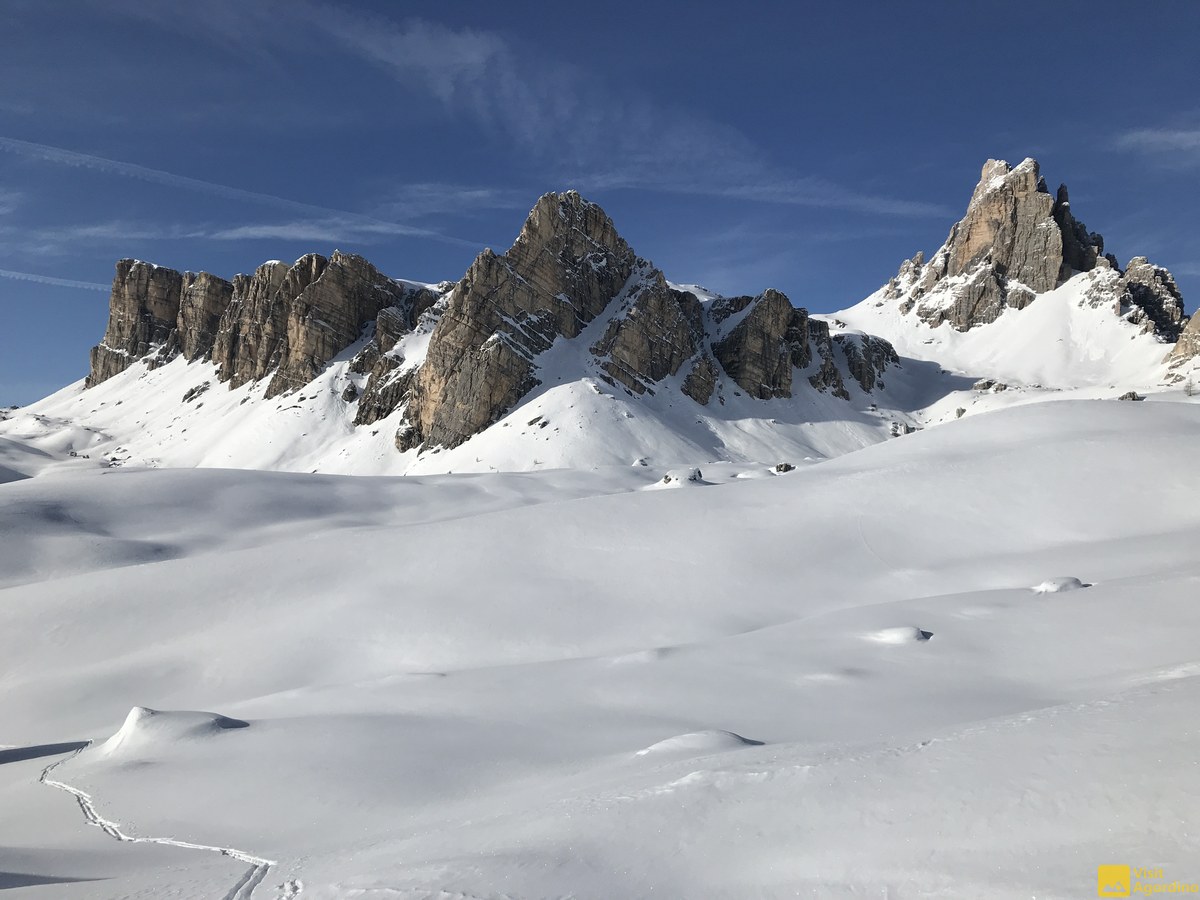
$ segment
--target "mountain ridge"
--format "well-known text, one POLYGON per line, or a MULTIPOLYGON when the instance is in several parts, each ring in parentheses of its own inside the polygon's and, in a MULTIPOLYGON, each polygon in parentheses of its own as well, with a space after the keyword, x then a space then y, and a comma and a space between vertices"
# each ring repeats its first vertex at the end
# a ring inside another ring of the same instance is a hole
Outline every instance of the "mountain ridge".
POLYGON ((84 392, 48 405, 65 421, 89 421, 85 395, 146 407, 144 379, 181 397, 173 409, 154 403, 162 423, 145 435, 114 419, 97 428, 140 459, 215 464, 211 455, 180 450, 167 424, 208 431, 219 384, 238 394, 236 409, 221 401, 225 428, 247 428, 243 444, 288 434, 280 414, 320 401, 321 413, 293 438, 325 449, 263 460, 258 450, 219 457, 231 464, 343 466, 343 457, 372 446, 371 472, 547 465, 540 449, 515 449, 552 407, 556 427, 536 440, 564 445, 549 456, 554 465, 587 465, 655 458, 665 463, 805 457, 820 458, 999 405, 1046 398, 1067 389, 1159 389, 1184 380, 1200 348, 1198 317, 1188 319, 1171 273, 1137 256, 1122 271, 1100 237, 1075 218, 1065 184, 1051 197, 1035 159, 1013 165, 987 161, 965 212, 928 263, 919 253, 872 297, 836 314, 811 314, 775 289, 730 298, 672 281, 626 243, 605 211, 573 191, 542 195, 507 252, 482 251, 459 281, 431 285, 388 278, 361 256, 307 254, 291 265, 275 260, 230 280, 123 259, 116 268, 107 333, 94 350, 84 392), (996 390, 970 391, 976 381, 1013 388, 1004 398, 996 390), (614 420, 597 398, 619 401, 621 423, 614 420), (385 438, 398 458, 387 464, 378 458, 385 438), (264 413, 248 426, 246 403, 264 413))

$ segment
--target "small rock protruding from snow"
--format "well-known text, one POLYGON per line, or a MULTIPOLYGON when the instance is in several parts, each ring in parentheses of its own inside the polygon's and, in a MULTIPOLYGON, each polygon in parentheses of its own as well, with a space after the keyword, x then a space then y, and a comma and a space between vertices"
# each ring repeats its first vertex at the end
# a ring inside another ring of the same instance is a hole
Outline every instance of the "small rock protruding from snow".
POLYGON ((1083 582, 1078 577, 1056 577, 1045 580, 1030 589, 1036 593, 1057 593, 1082 589, 1092 586, 1083 582))
POLYGON ((773 471, 778 474, 789 472, 794 470, 796 466, 788 462, 780 462, 773 467, 773 471))
POLYGON ((898 626, 883 629, 863 635, 867 639, 878 643, 895 645, 925 642, 933 636, 932 632, 923 630, 916 626, 898 626))
POLYGON ((683 483, 685 482, 694 484, 703 483, 703 475, 701 469, 695 468, 685 472, 677 471, 668 472, 662 479, 662 484, 667 485, 683 483))

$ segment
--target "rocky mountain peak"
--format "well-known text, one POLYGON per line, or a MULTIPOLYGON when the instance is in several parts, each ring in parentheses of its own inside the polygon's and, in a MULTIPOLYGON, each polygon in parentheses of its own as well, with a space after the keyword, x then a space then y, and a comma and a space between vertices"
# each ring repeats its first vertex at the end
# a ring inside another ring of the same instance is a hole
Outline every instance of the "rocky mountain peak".
POLYGON ((1103 236, 1090 230, 1074 216, 1067 186, 1063 183, 1051 197, 1037 161, 1029 157, 1013 168, 1001 160, 987 160, 963 218, 952 227, 945 243, 927 263, 921 252, 901 265, 897 275, 881 290, 881 302, 897 302, 904 314, 912 314, 934 328, 946 322, 960 332, 995 321, 1007 308, 1021 309, 1078 274, 1111 269, 1113 277, 1096 278, 1086 294, 1091 305, 1111 304, 1119 315, 1154 332, 1164 341, 1175 341, 1182 323, 1184 309, 1170 273, 1137 257, 1123 273, 1114 256, 1105 253, 1103 236))
POLYGON ((606 309, 642 263, 616 231, 611 220, 600 207, 572 191, 541 196, 509 251, 501 256, 489 250, 480 254, 451 294, 434 332, 411 398, 404 443, 455 446, 488 425, 537 384, 534 360, 560 337, 573 338, 606 309))

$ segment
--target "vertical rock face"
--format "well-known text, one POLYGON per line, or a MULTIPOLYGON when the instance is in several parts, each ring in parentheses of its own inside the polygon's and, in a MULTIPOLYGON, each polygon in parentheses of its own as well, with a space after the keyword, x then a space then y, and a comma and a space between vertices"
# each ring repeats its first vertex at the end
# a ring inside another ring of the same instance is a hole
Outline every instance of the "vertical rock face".
POLYGON ((306 385, 331 358, 358 339, 362 330, 382 309, 405 302, 405 289, 383 276, 362 257, 335 252, 330 259, 310 253, 289 267, 279 261, 261 265, 252 276, 237 276, 233 286, 233 299, 222 317, 212 353, 220 368, 220 377, 236 386, 274 374, 265 394, 269 397, 306 385))
POLYGON ((179 310, 178 325, 179 348, 184 357, 190 361, 210 355, 212 351, 222 316, 231 303, 233 295, 233 284, 208 273, 185 274, 179 310))
POLYGON ((840 347, 846 362, 848 371, 864 392, 870 392, 880 385, 881 377, 888 367, 899 364, 899 357, 890 343, 880 338, 864 334, 840 334, 834 336, 833 340, 840 347))
POLYGON ((416 377, 416 367, 406 367, 406 361, 398 346, 402 337, 414 330, 428 332, 433 329, 436 315, 430 312, 439 296, 435 291, 422 287, 409 290, 403 306, 393 306, 381 310, 376 319, 374 336, 351 362, 351 371, 361 374, 368 373, 369 377, 357 407, 354 420, 356 425, 372 424, 388 416, 404 403, 416 377))
POLYGON ((1105 252, 1103 238, 1100 234, 1089 232, 1082 223, 1074 219, 1071 211, 1067 185, 1061 184, 1058 189, 1052 215, 1062 234, 1062 265, 1058 280, 1065 281, 1075 273, 1091 271, 1105 252))
POLYGON ((947 322, 959 332, 995 321, 1007 308, 1021 309, 1080 273, 1094 273, 1086 301, 1095 306, 1113 305, 1118 315, 1151 331, 1164 341, 1175 341, 1183 321, 1183 306, 1170 273, 1138 256, 1122 274, 1113 255, 1105 253, 1103 238, 1074 217, 1066 185, 1061 185, 1052 200, 1036 161, 1028 158, 1013 169, 1002 161, 988 160, 963 218, 953 226, 945 243, 928 263, 920 252, 901 266, 897 275, 880 291, 881 302, 896 301, 904 314, 914 313, 933 328, 947 322))
POLYGON ((1180 333, 1178 341, 1168 356, 1168 361, 1174 365, 1178 365, 1200 356, 1200 313, 1192 316, 1180 333))
POLYGON ((994 321, 1008 307, 1023 308, 1038 294, 1054 289, 1063 279, 1078 271, 1091 271, 1103 250, 1103 238, 1090 232, 1073 217, 1065 184, 1054 199, 1050 196, 1036 160, 1027 159, 1013 169, 1004 161, 988 160, 963 218, 952 227, 945 243, 928 263, 921 253, 905 263, 885 289, 885 297, 901 301, 903 312, 913 311, 932 327, 947 322, 958 331, 994 321))
POLYGON ((1062 235, 1052 215, 1054 202, 1047 192, 1036 161, 1028 158, 1015 168, 1000 160, 990 160, 985 164, 965 215, 952 229, 948 238, 944 277, 970 275, 981 265, 990 265, 1001 277, 1016 281, 1038 294, 1051 289, 1057 284, 1062 261, 1062 235))
POLYGON ((1122 311, 1131 322, 1143 325, 1144 330, 1156 333, 1164 340, 1175 341, 1179 339, 1185 318, 1182 297, 1171 273, 1162 267, 1149 263, 1146 257, 1134 257, 1127 265, 1120 286, 1123 290, 1121 297, 1122 311))
POLYGON ((431 338, 426 359, 417 378, 407 418, 415 435, 428 445, 455 446, 490 424, 537 384, 533 359, 559 337, 574 338, 622 291, 639 261, 601 209, 573 192, 543 195, 532 211, 514 245, 501 257, 487 250, 477 258, 452 293, 431 338))
POLYGON ((170 348, 174 340, 179 316, 184 276, 179 272, 137 260, 122 259, 117 264, 110 301, 110 313, 105 333, 100 344, 91 350, 91 368, 85 384, 91 387, 117 374, 156 348, 170 348))
POLYGON ((431 304, 432 292, 409 289, 385 277, 361 257, 335 252, 330 259, 311 253, 290 266, 277 260, 260 266, 252 276, 238 275, 232 283, 207 273, 183 273, 139 261, 119 261, 111 298, 109 323, 102 343, 92 350, 88 387, 99 383, 145 357, 150 366, 171 358, 177 351, 190 361, 210 356, 218 366, 220 379, 236 386, 271 375, 268 397, 307 384, 331 358, 358 339, 364 327, 384 310, 395 306, 394 318, 384 322, 383 335, 409 328, 413 304, 431 304))
POLYGON ((751 396, 763 399, 792 396, 792 368, 805 368, 811 360, 807 331, 808 317, 806 311, 794 307, 785 295, 775 290, 769 290, 755 298, 739 297, 717 302, 712 318, 727 326, 736 316, 736 323, 724 330, 724 336, 714 342, 712 346, 714 356, 732 379, 751 396))
POLYGON ((601 368, 612 379, 639 394, 654 391, 651 385, 677 373, 686 361, 693 358, 702 345, 704 333, 703 314, 699 300, 692 294, 671 289, 660 272, 654 271, 631 292, 627 308, 611 320, 602 338, 590 349, 601 361, 601 368))

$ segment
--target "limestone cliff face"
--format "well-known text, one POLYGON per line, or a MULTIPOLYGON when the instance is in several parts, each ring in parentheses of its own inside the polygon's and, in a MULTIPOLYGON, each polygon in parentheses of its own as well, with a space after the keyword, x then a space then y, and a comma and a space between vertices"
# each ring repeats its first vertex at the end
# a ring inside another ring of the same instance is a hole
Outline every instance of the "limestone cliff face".
POLYGON ((233 300, 233 284, 209 273, 190 274, 185 272, 177 325, 179 348, 184 357, 190 361, 210 356, 220 326, 221 318, 233 300))
POLYGON ((726 325, 733 319, 738 321, 711 345, 714 355, 729 376, 750 396, 767 399, 792 396, 792 369, 807 367, 812 357, 808 337, 808 317, 806 311, 794 307, 784 294, 770 289, 757 297, 738 297, 719 300, 714 304, 713 317, 719 326, 726 325))
POLYGON ((439 314, 432 309, 439 299, 439 292, 423 287, 411 287, 403 305, 384 308, 377 316, 373 336, 351 362, 351 372, 370 375, 358 403, 354 421, 356 425, 368 425, 387 417, 405 402, 415 380, 416 366, 409 366, 399 347, 400 338, 414 331, 431 333, 439 314))
POLYGON ((419 439, 429 445, 455 446, 492 423, 538 383, 533 360, 559 337, 574 338, 622 291, 639 261, 602 210, 573 192, 543 195, 532 211, 514 245, 501 257, 488 250, 479 256, 451 294, 430 341, 427 357, 416 379, 406 417, 412 429, 409 440, 419 439))
POLYGON ((165 347, 170 347, 177 329, 184 278, 179 272, 137 260, 123 259, 118 262, 112 288, 109 317, 105 333, 100 343, 91 350, 91 368, 85 384, 91 387, 119 373, 137 360, 165 347))
POLYGON ((601 369, 608 377, 637 393, 654 393, 654 385, 679 371, 683 364, 694 357, 701 348, 704 335, 703 311, 699 301, 693 294, 669 288, 661 272, 653 271, 629 293, 627 302, 610 321, 601 339, 590 349, 600 360, 601 369))
POLYGON ((882 302, 896 302, 903 313, 914 315, 934 328, 946 322, 960 332, 993 322, 1008 308, 1023 308, 1080 273, 1094 273, 1086 293, 1092 305, 1112 305, 1116 314, 1155 333, 1162 341, 1176 341, 1183 323, 1183 306, 1171 274, 1137 256, 1122 273, 1114 256, 1105 253, 1104 240, 1074 217, 1066 185, 1061 185, 1052 199, 1036 161, 1028 158, 1015 168, 997 159, 986 162, 964 217, 952 227, 945 243, 928 262, 921 252, 901 265, 899 272, 881 291, 882 302))
POLYGON ((267 397, 300 388, 316 376, 327 361, 358 339, 364 327, 384 309, 405 303, 405 289, 384 276, 362 257, 336 252, 328 259, 316 254, 305 255, 290 267, 276 261, 262 265, 253 275, 235 278, 233 299, 221 320, 212 355, 219 366, 221 378, 236 386, 273 375, 266 391, 267 397))
POLYGON ((385 277, 362 257, 335 252, 330 259, 311 253, 290 266, 277 260, 260 266, 253 275, 238 275, 231 283, 208 273, 184 273, 134 260, 119 261, 112 291, 108 328, 101 343, 92 350, 88 386, 100 383, 142 358, 152 367, 181 353, 188 361, 210 357, 217 364, 220 379, 235 386, 269 377, 268 397, 307 384, 331 358, 359 339, 362 330, 384 310, 394 308, 400 327, 408 331, 414 304, 431 304, 430 292, 407 288, 385 277))
POLYGON ((992 322, 1008 307, 1022 308, 1039 295, 1055 288, 1062 280, 1077 271, 1091 271, 1103 250, 1103 240, 1073 218, 1065 184, 1052 199, 1035 160, 1027 159, 1013 169, 1004 161, 988 160, 962 219, 952 227, 945 243, 928 263, 921 254, 906 262, 885 290, 889 298, 900 301, 905 312, 915 309, 917 315, 933 327, 948 321, 957 331, 992 322))

